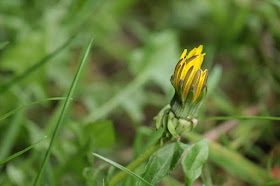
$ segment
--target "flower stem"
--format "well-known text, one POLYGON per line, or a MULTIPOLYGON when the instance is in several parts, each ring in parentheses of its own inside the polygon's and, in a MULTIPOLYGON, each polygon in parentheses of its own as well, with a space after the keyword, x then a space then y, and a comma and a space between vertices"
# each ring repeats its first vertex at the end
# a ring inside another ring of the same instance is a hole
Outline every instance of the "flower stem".
MULTIPOLYGON (((150 157, 154 152, 158 150, 161 146, 160 144, 155 144, 157 145, 154 145, 148 149, 143 153, 136 159, 129 164, 126 168, 132 171, 138 167, 150 157)), ((109 183, 109 186, 113 186, 117 184, 127 177, 129 175, 125 172, 121 171, 112 178, 109 183)))

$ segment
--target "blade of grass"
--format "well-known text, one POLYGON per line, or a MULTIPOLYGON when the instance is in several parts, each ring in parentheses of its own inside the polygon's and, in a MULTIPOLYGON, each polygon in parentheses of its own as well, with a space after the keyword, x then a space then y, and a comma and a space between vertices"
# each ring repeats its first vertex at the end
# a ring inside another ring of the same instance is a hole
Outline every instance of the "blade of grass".
POLYGON ((205 121, 216 120, 232 120, 236 119, 243 120, 280 120, 280 117, 263 116, 262 116, 224 116, 220 117, 216 117, 202 118, 201 120, 205 121))
POLYGON ((53 144, 57 136, 59 129, 60 128, 66 112, 70 104, 70 101, 73 94, 77 85, 78 79, 79 81, 80 74, 84 65, 85 65, 87 57, 90 51, 92 45, 93 39, 92 39, 89 44, 83 57, 76 72, 75 77, 74 77, 66 98, 66 100, 62 109, 60 116, 58 120, 51 139, 49 146, 42 163, 40 168, 33 185, 36 186, 39 184, 40 178, 44 169, 45 169, 46 163, 48 162, 51 152, 53 144))
POLYGON ((18 156, 19 156, 32 148, 46 138, 48 136, 45 136, 33 144, 22 150, 8 157, 3 160, 0 161, 0 165, 1 165, 17 157, 18 156))
MULTIPOLYGON (((12 120, 5 133, 6 134, 1 137, 0 150, 0 159, 3 159, 9 155, 15 141, 18 133, 22 124, 24 113, 23 111, 19 111, 15 116, 12 120)), ((1 170, 1 165, 0 167, 0 172, 1 170)))
POLYGON ((117 163, 102 156, 95 153, 92 153, 92 155, 104 161, 117 168, 125 172, 133 177, 138 180, 142 182, 147 184, 148 185, 152 185, 141 177, 130 170, 117 163))
POLYGON ((16 83, 23 80, 24 79, 28 76, 30 75, 39 68, 43 65, 50 61, 50 59, 51 59, 61 52, 63 49, 67 47, 76 36, 78 34, 75 34, 69 38, 66 42, 56 49, 51 53, 46 56, 27 69, 21 74, 15 77, 11 80, 5 84, 0 87, 0 94, 5 92, 12 86, 16 83))
MULTIPOLYGON (((3 159, 9 155, 14 145, 19 133, 23 123, 25 121, 24 114, 24 110, 19 110, 12 119, 12 121, 8 127, 5 133, 6 134, 1 137, 0 150, 0 159, 3 159)), ((15 95, 17 95, 19 103, 26 104, 26 100, 29 100, 29 98, 25 93, 20 90, 18 86, 13 86, 11 92, 15 95)), ((0 172, 1 170, 3 166, 0 166, 0 172)))
POLYGON ((25 108, 30 106, 36 104, 47 101, 59 100, 63 100, 67 98, 65 97, 55 97, 53 98, 48 98, 40 100, 33 102, 30 103, 19 107, 1 116, 0 117, 0 121, 7 118, 8 117, 12 115, 18 111, 25 108))

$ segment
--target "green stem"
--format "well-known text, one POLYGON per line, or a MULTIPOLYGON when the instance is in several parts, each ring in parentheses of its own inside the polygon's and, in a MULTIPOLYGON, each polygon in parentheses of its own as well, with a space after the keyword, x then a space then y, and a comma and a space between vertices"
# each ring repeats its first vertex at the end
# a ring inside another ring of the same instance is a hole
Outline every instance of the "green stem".
MULTIPOLYGON (((132 171, 138 167, 150 157, 154 152, 158 150, 161 146, 160 144, 156 144, 148 149, 135 160, 130 163, 126 168, 132 171)), ((109 183, 109 186, 113 186, 117 184, 127 177, 129 175, 125 172, 121 171, 112 178, 109 183)))

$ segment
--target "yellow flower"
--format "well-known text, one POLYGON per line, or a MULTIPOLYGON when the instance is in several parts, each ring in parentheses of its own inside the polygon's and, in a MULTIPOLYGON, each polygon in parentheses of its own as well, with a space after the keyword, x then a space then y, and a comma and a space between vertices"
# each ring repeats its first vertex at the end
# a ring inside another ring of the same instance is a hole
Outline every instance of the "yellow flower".
POLYGON ((172 79, 174 88, 175 88, 176 92, 180 94, 184 100, 186 99, 189 92, 192 87, 194 94, 193 102, 195 102, 199 96, 201 92, 206 86, 207 79, 208 77, 208 73, 207 68, 204 72, 200 69, 204 58, 205 53, 202 53, 203 46, 201 45, 197 48, 192 49, 187 55, 187 49, 184 50, 178 63, 175 68, 174 74, 172 79))
POLYGON ((207 69, 203 71, 200 69, 205 55, 205 53, 202 53, 203 46, 201 44, 199 47, 192 50, 187 54, 187 49, 184 50, 177 65, 176 65, 174 73, 171 78, 171 82, 175 89, 175 93, 170 103, 160 111, 156 118, 156 128, 158 129, 162 126, 166 132, 162 135, 167 138, 173 137, 178 138, 184 131, 191 130, 195 127, 198 121, 197 118, 198 113, 204 101, 204 99, 207 93, 207 88, 206 84, 208 76, 208 72, 207 69))

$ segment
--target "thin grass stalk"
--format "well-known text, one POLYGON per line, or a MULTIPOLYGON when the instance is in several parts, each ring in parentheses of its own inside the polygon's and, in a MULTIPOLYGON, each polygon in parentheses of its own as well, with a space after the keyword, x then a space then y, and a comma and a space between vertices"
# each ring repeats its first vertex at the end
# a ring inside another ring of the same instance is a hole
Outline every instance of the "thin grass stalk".
POLYGON ((27 151, 31 149, 36 145, 46 138, 48 136, 46 136, 42 138, 33 144, 22 150, 4 159, 0 161, 0 165, 1 165, 19 156, 27 151))
POLYGON ((216 120, 232 120, 236 119, 243 120, 280 120, 280 117, 264 116, 224 116, 220 117, 216 117, 202 118, 201 120, 205 121, 216 120))
POLYGON ((61 100, 65 100, 67 98, 63 97, 54 97, 52 98, 48 98, 40 100, 33 102, 30 103, 19 107, 1 116, 0 117, 0 121, 5 119, 10 116, 14 114, 18 111, 25 108, 33 105, 36 104, 47 101, 61 100))
POLYGON ((43 171, 44 170, 47 163, 51 154, 52 149, 53 145, 58 133, 60 128, 66 112, 70 104, 71 98, 74 92, 82 70, 86 62, 86 59, 88 55, 92 45, 93 39, 92 39, 89 44, 85 53, 80 63, 76 73, 69 90, 66 99, 56 126, 54 131, 48 148, 42 163, 40 168, 33 185, 36 186, 38 185, 43 171))

